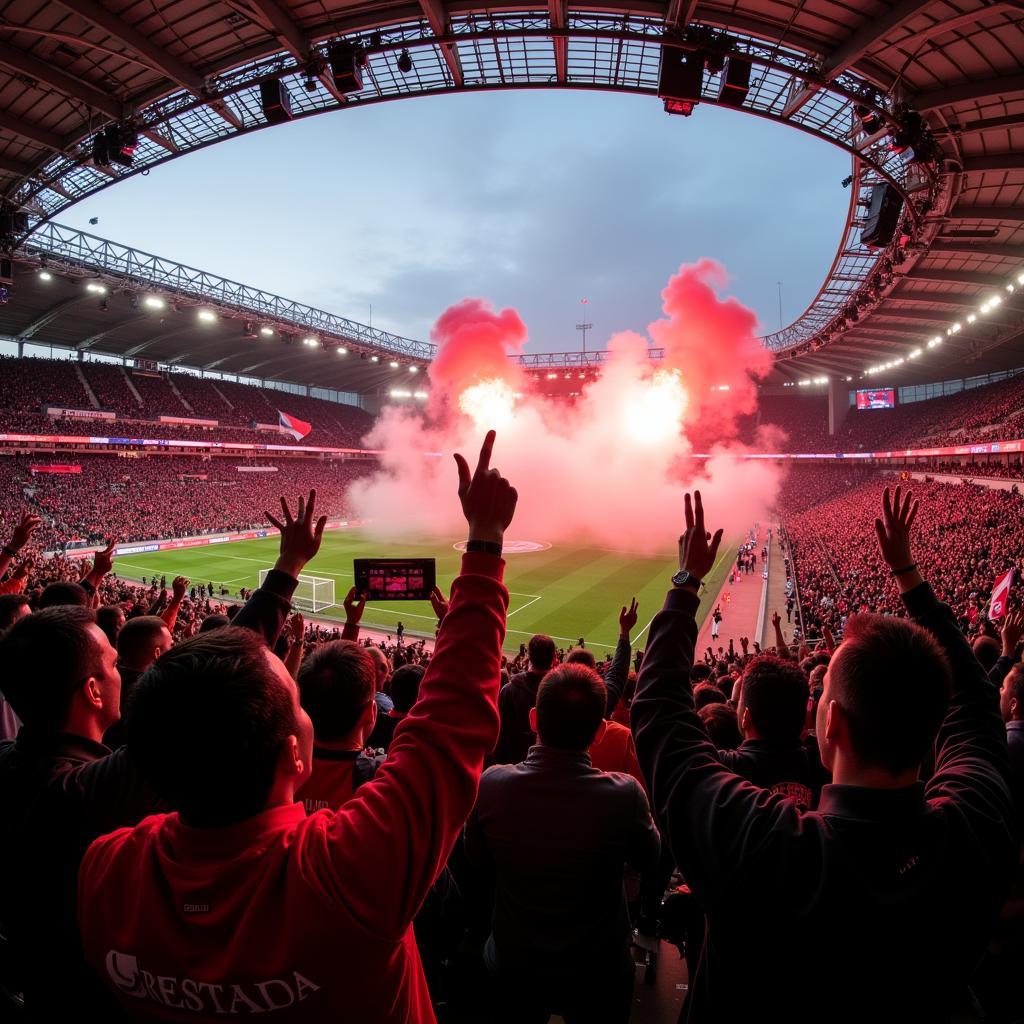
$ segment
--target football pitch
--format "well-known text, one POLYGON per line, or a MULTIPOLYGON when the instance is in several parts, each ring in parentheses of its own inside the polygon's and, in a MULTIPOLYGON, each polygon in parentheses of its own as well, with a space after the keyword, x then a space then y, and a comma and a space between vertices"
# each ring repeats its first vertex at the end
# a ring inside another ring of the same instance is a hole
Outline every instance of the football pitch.
MULTIPOLYGON (((554 545, 538 550, 506 553, 505 583, 510 593, 506 649, 515 650, 533 634, 544 631, 566 646, 583 637, 599 656, 614 649, 618 633, 618 613, 635 596, 639 604, 638 623, 633 632, 634 644, 641 648, 651 619, 661 607, 677 564, 675 551, 668 549, 662 557, 640 556, 595 547, 554 545)), ((236 599, 240 587, 256 588, 260 569, 273 567, 279 547, 277 534, 269 538, 124 556, 115 560, 114 571, 122 577, 136 580, 156 574, 187 576, 194 585, 211 582, 225 585, 236 599)), ((359 528, 326 532, 318 555, 306 568, 305 573, 334 580, 336 605, 307 618, 343 619, 342 601, 353 583, 353 559, 360 557, 435 557, 438 584, 447 595, 462 559, 452 540, 390 544, 368 537, 359 528)), ((363 616, 363 625, 390 632, 401 619, 408 633, 433 637, 436 619, 428 602, 370 602, 363 616)), ((717 564, 706 580, 706 595, 717 596, 737 546, 723 541, 717 564)), ((712 602, 706 596, 697 614, 700 623, 712 602)))

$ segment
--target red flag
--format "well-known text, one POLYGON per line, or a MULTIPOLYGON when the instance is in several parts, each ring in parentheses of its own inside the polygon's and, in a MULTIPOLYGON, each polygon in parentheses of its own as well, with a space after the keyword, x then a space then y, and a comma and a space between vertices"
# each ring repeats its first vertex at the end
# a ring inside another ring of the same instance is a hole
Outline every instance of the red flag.
POLYGON ((1012 568, 996 579, 990 600, 989 615, 990 620, 999 620, 1006 612, 1009 594, 1012 583, 1014 570, 1012 568))
POLYGON ((311 424, 279 410, 279 428, 281 432, 291 435, 295 441, 302 440, 311 432, 312 428, 311 424))

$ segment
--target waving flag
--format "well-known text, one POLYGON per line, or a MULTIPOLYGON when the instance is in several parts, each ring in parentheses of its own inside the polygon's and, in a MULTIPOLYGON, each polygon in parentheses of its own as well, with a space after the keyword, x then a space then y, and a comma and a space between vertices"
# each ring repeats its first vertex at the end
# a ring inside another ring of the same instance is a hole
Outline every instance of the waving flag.
POLYGON ((303 439, 311 432, 312 428, 311 424, 288 414, 282 411, 278 410, 279 418, 279 428, 282 433, 289 434, 295 441, 299 441, 303 439))
POLYGON ((990 601, 989 616, 990 620, 997 620, 1005 614, 1010 590, 1012 583, 1014 570, 1010 569, 996 580, 990 601))

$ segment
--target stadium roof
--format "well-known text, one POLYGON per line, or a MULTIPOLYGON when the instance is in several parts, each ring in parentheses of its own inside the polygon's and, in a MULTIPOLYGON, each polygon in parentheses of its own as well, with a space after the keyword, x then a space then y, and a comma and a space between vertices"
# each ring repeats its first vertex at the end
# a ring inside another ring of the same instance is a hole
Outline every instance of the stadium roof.
POLYGON ((975 372, 1019 359, 1024 307, 1007 292, 995 318, 976 315, 980 304, 1024 268, 1024 3, 1020 0, 727 0, 633 0, 629 3, 516 2, 347 0, 160 0, 144 5, 116 0, 9 0, 0 23, 0 193, 35 226, 78 199, 164 160, 268 124, 260 99, 261 83, 282 81, 296 116, 402 97, 465 90, 566 87, 656 93, 663 44, 708 54, 701 103, 720 102, 722 56, 746 58, 753 67, 743 109, 817 135, 850 152, 853 189, 837 257, 815 301, 794 324, 765 341, 778 355, 778 379, 862 374, 870 366, 906 360, 885 371, 896 384, 960 374, 970 362, 975 372), (864 202, 879 183, 893 184, 905 201, 899 228, 888 247, 875 251, 859 243, 864 202), (94 160, 93 139, 110 123, 139 136, 131 167, 94 160), (350 93, 331 73, 330 46, 339 39, 355 44, 365 58, 361 88, 350 93), (896 153, 887 142, 907 125, 907 110, 920 112, 931 135, 927 145, 896 153), (858 103, 880 120, 870 132, 854 110, 858 103), (944 341, 929 349, 926 342, 940 332, 944 341))

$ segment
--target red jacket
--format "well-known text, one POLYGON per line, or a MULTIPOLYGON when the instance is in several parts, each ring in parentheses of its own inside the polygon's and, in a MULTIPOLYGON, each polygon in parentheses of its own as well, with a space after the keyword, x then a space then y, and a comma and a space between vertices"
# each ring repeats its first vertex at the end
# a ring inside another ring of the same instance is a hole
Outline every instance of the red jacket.
POLYGON ((300 803, 273 807, 239 824, 217 830, 185 826, 177 814, 159 815, 96 840, 86 853, 79 876, 79 922, 87 960, 112 989, 135 1020, 220 1021, 230 1014, 276 1010, 275 1021, 353 1020, 376 1024, 435 1020, 410 923, 445 862, 476 797, 484 756, 496 743, 499 724, 496 705, 508 594, 501 582, 504 562, 492 555, 467 553, 416 704, 397 727, 388 758, 374 777, 339 812, 322 811, 307 817, 300 803))

